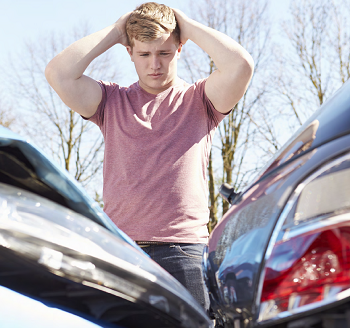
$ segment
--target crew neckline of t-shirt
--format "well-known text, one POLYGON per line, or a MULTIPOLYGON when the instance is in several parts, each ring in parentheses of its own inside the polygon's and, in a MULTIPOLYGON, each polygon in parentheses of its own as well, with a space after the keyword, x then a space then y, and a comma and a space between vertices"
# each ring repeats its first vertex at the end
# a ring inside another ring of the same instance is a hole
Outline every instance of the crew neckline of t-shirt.
POLYGON ((165 90, 157 94, 153 94, 148 92, 142 88, 139 84, 139 82, 138 80, 135 84, 136 88, 149 97, 153 98, 157 98, 166 97, 169 93, 172 90, 177 87, 179 87, 185 84, 185 81, 179 78, 177 78, 176 83, 171 86, 165 90))

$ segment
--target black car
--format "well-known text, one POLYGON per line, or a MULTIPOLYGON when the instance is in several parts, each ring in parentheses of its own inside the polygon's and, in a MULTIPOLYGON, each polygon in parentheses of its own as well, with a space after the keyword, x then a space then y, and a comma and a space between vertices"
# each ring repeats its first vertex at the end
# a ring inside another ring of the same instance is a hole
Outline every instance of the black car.
POLYGON ((231 201, 232 205, 211 234, 203 259, 204 275, 210 294, 212 311, 218 327, 287 327, 291 328, 304 327, 350 327, 350 80, 310 118, 274 157, 251 184, 240 195, 224 187, 223 194, 231 201))
POLYGON ((128 237, 117 228, 96 203, 95 204, 67 173, 59 168, 49 160, 33 145, 5 128, 0 128, 0 328, 29 327, 165 327, 210 327, 212 323, 205 312, 182 285, 152 260, 128 237))

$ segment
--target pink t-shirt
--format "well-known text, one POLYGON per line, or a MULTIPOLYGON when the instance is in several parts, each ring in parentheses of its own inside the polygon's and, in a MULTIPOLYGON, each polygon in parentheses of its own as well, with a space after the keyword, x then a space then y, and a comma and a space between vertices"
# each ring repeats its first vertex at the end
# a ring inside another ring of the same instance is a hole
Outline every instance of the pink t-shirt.
POLYGON ((150 94, 141 88, 137 82, 128 87, 121 87, 117 84, 98 81, 104 95, 96 113, 89 119, 100 127, 105 141, 103 176, 104 181, 103 188, 104 210, 116 225, 134 240, 194 243, 206 243, 208 235, 207 226, 209 216, 208 203, 208 187, 206 171, 213 136, 218 123, 223 119, 224 115, 215 110, 204 92, 205 80, 201 80, 191 85, 179 79, 177 84, 156 95, 150 94), (210 123, 209 114, 214 118, 215 123, 210 123))

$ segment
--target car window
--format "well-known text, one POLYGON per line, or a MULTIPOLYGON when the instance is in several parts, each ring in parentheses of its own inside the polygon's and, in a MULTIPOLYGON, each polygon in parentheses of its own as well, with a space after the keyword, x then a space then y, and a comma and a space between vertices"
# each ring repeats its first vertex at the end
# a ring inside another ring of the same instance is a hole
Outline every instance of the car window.
POLYGON ((325 165, 298 186, 294 199, 294 204, 286 219, 284 226, 292 228, 304 222, 324 216, 335 214, 350 210, 350 153, 325 165))

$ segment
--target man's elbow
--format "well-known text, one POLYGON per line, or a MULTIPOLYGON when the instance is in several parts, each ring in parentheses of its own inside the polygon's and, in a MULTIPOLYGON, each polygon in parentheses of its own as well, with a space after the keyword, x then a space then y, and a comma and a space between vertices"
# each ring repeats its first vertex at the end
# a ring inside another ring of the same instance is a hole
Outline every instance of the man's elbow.
POLYGON ((254 71, 254 61, 252 57, 249 53, 247 53, 243 56, 242 61, 242 72, 246 78, 250 81, 253 75, 254 71))
POLYGON ((64 80, 66 80, 63 73, 62 68, 61 66, 57 64, 57 63, 54 57, 47 65, 45 69, 45 77, 48 82, 51 86, 51 87, 55 89, 58 85, 61 85, 64 80))
POLYGON ((55 78, 55 69, 53 68, 52 61, 50 61, 47 65, 45 69, 45 77, 49 84, 52 86, 54 82, 55 78))

